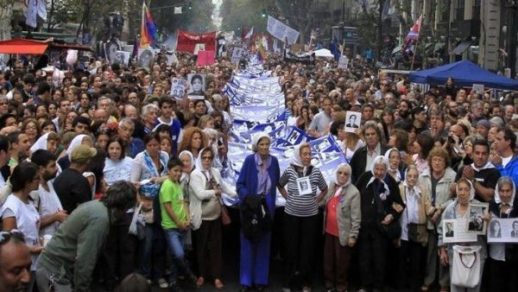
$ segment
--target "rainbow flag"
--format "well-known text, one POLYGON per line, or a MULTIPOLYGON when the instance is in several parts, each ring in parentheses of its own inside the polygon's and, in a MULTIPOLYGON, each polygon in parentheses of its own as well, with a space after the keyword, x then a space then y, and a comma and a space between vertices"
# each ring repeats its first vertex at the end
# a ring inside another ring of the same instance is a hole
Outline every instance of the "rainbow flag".
POLYGON ((158 38, 158 34, 157 29, 152 17, 151 13, 144 0, 142 8, 142 17, 140 39, 140 48, 146 48, 153 44, 157 42, 158 38))

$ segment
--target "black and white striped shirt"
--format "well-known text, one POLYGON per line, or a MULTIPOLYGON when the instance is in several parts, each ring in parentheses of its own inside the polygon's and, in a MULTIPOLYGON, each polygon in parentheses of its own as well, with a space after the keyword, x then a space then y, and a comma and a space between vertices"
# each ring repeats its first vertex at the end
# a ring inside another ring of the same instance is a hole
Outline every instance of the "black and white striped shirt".
POLYGON ((304 217, 313 216, 318 214, 318 204, 316 201, 317 189, 322 190, 327 188, 326 182, 321 172, 318 168, 314 167, 311 168, 311 172, 305 174, 309 177, 312 193, 305 195, 299 195, 299 192, 297 184, 297 179, 305 176, 301 173, 299 174, 293 165, 290 165, 284 172, 280 178, 279 183, 281 187, 287 186, 288 195, 286 200, 285 213, 294 216, 304 217))

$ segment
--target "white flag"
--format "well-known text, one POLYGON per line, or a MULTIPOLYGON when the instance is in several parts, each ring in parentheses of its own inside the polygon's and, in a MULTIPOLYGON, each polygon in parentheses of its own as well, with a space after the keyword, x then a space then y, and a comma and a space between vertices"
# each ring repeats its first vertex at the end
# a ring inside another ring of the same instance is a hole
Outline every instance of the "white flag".
POLYGON ((254 31, 254 27, 252 27, 245 36, 245 39, 250 39, 252 36, 254 31))

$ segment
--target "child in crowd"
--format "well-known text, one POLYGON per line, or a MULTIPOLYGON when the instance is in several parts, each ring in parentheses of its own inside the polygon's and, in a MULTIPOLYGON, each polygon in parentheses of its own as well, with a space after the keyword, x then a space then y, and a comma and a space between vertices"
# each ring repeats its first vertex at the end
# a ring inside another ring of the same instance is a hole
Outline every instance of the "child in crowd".
POLYGON ((196 283, 196 278, 192 272, 186 260, 183 243, 186 233, 190 227, 190 217, 188 203, 184 198, 183 190, 180 184, 180 180, 182 173, 182 169, 183 165, 182 161, 177 158, 171 158, 168 163, 168 177, 161 186, 159 195, 161 216, 161 224, 165 234, 173 259, 174 266, 172 268, 170 283, 172 287, 176 286, 177 267, 185 275, 187 279, 193 283, 196 283))

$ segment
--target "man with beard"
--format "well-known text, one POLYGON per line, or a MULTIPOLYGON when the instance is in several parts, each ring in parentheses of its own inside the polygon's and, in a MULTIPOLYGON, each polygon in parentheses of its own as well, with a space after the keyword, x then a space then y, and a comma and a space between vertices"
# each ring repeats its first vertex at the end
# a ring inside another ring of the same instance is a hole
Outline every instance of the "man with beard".
POLYGON ((101 200, 94 200, 83 204, 76 209, 59 228, 41 254, 38 263, 36 274, 36 279, 39 291, 43 292, 56 291, 91 291, 91 283, 93 271, 112 224, 121 220, 126 214, 127 210, 135 206, 137 193, 135 188, 130 182, 118 181, 111 185, 106 194, 101 200))
POLYGON ((30 152, 30 148, 31 144, 29 138, 26 134, 19 132, 14 132, 8 135, 11 144, 10 159, 8 165, 10 168, 11 173, 18 164, 26 158, 27 158, 30 152))
POLYGON ((451 125, 455 124, 457 122, 458 118, 458 104, 454 101, 449 101, 447 105, 447 111, 445 121, 451 125))
POLYGON ((30 269, 32 261, 30 251, 24 240, 23 234, 16 231, 6 232, 8 231, 0 231, 0 291, 7 292, 22 292, 27 291, 27 288, 31 280, 31 274, 30 269))
POLYGON ((67 212, 63 210, 61 203, 54 189, 53 185, 50 181, 56 177, 57 171, 56 156, 47 150, 37 150, 32 154, 31 159, 32 162, 39 166, 41 175, 41 180, 37 191, 32 192, 31 196, 35 201, 41 219, 40 224, 40 235, 54 235, 60 225, 68 216, 67 212))
POLYGON ((401 100, 398 107, 398 113, 401 119, 403 120, 407 120, 409 119, 412 108, 412 107, 411 103, 407 100, 401 100))

